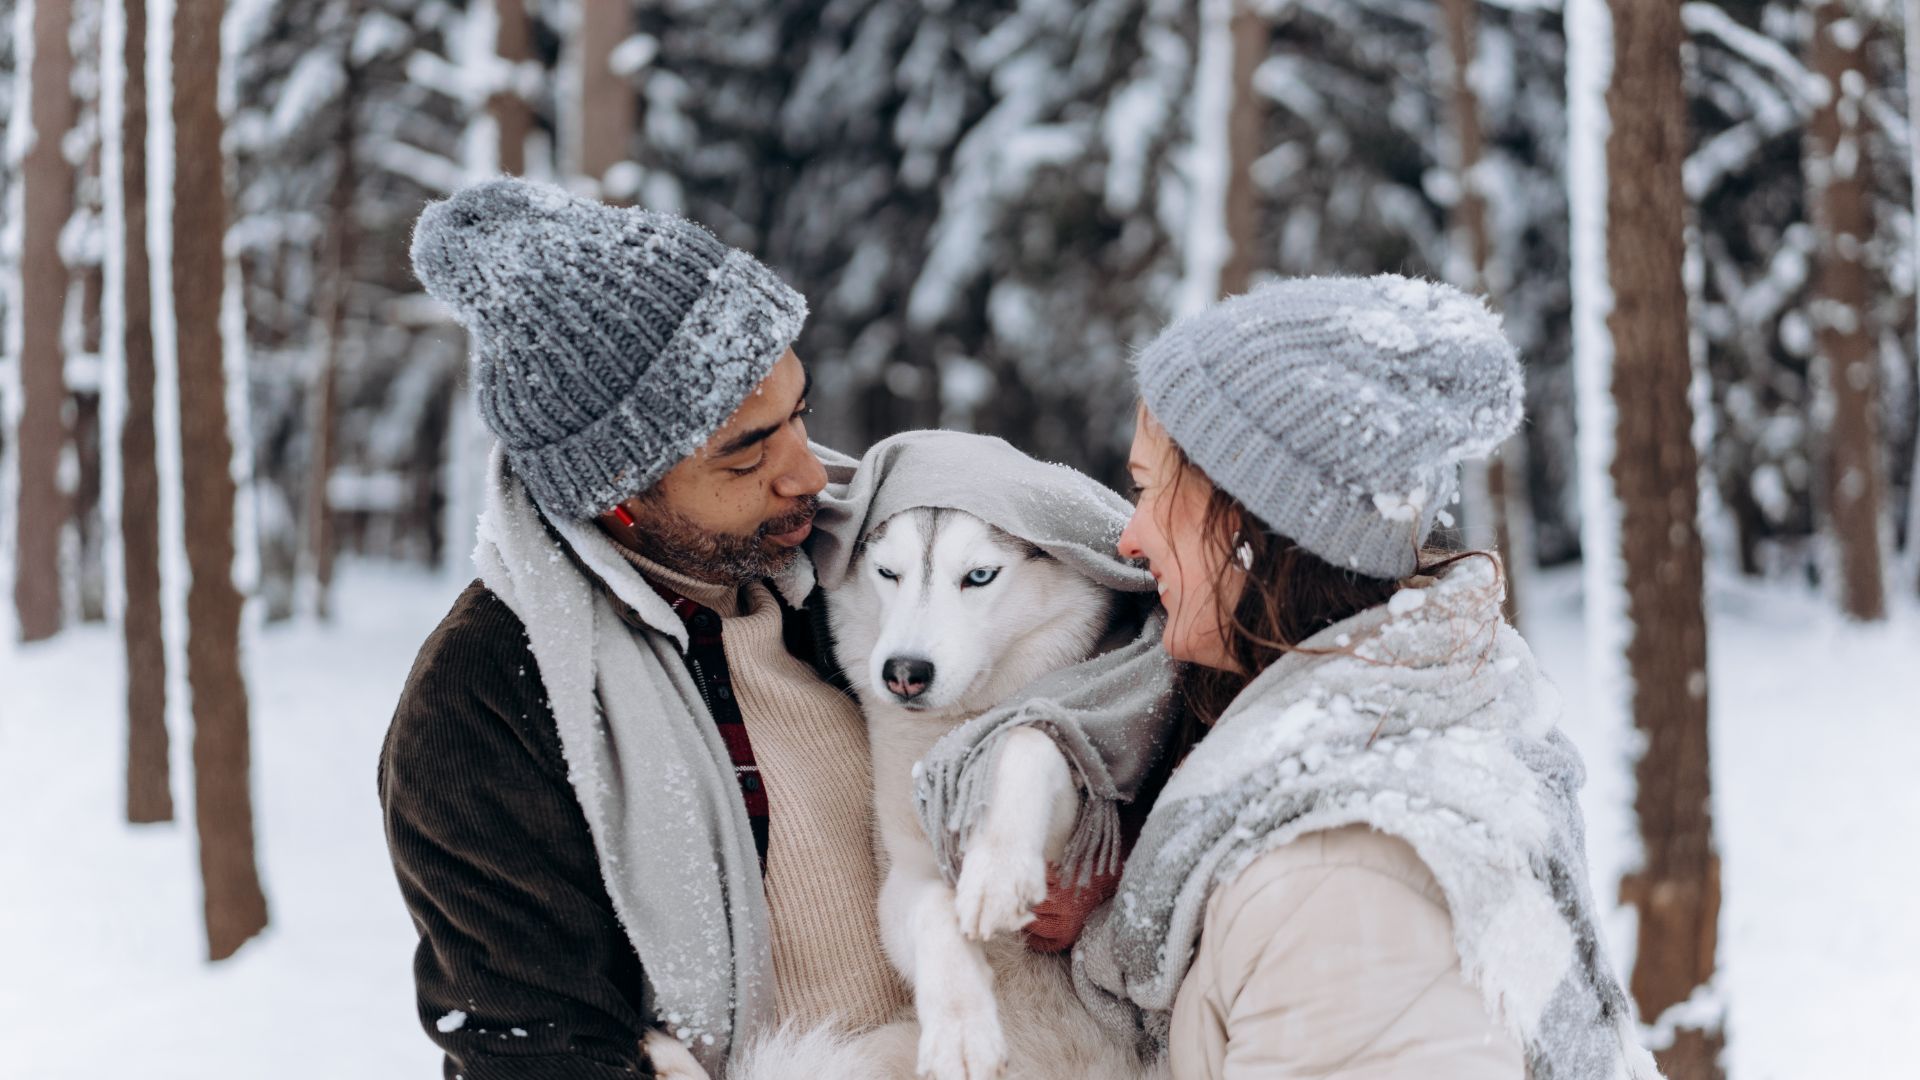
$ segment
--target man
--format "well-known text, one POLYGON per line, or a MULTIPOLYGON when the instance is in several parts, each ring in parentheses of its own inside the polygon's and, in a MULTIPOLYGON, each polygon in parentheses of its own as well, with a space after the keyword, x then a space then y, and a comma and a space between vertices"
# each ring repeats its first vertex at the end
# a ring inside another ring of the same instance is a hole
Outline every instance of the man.
POLYGON ((415 964, 420 1019, 445 1052, 447 1077, 584 1078, 653 1076, 644 1041, 672 1037, 716 1076, 739 1039, 776 1021, 872 1028, 900 1011, 907 993, 882 953, 875 917, 878 878, 870 829, 870 770, 863 718, 832 669, 811 567, 800 550, 829 472, 806 439, 808 376, 791 347, 807 312, 801 297, 755 260, 680 217, 599 205, 546 186, 502 179, 468 189, 423 213, 412 245, 415 270, 431 294, 453 309, 475 342, 475 396, 497 444, 476 561, 481 573, 421 649, 381 755, 379 786, 396 875, 422 937, 415 964))

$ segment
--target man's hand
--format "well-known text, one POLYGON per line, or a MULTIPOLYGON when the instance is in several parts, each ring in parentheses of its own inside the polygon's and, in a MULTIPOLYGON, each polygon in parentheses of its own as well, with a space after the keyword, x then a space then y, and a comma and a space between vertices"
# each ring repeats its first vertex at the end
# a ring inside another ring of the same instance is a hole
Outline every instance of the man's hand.
POLYGON ((1121 876, 1117 873, 1095 875, 1084 887, 1071 887, 1062 881, 1057 867, 1049 865, 1047 876, 1048 896, 1033 908, 1034 919, 1022 930, 1028 948, 1038 953, 1057 953, 1070 948, 1079 937, 1090 914, 1115 894, 1121 876))
POLYGON ((709 1080, 708 1074, 682 1043, 664 1031, 654 1029, 648 1031, 642 1041, 642 1046, 653 1068, 654 1076, 660 1080, 709 1080))

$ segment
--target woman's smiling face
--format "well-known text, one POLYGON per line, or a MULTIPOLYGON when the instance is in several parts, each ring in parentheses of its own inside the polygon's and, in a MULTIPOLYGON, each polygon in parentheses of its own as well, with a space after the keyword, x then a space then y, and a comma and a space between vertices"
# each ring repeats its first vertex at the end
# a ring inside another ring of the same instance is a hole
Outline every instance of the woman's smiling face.
POLYGON ((1142 406, 1139 412, 1128 465, 1137 499, 1135 511, 1117 544, 1123 558, 1144 559, 1156 579, 1168 619, 1162 645, 1173 659, 1225 670, 1234 668, 1221 635, 1221 589, 1237 587, 1238 567, 1221 574, 1228 557, 1228 537, 1208 536, 1206 511, 1213 488, 1207 478, 1185 462, 1163 429, 1142 406))

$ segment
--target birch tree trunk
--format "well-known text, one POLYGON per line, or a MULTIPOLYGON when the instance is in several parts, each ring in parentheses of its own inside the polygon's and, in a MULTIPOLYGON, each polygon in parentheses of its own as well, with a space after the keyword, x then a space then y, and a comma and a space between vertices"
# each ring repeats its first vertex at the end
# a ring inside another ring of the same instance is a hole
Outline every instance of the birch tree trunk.
POLYGON ((111 0, 116 6, 121 37, 102 58, 103 67, 118 64, 122 73, 110 114, 118 120, 101 133, 109 159, 104 189, 109 210, 107 243, 119 246, 120 258, 107 260, 109 348, 118 351, 120 397, 117 431, 103 432, 103 439, 117 439, 118 482, 116 515, 122 567, 121 619, 127 676, 127 721, 126 814, 131 823, 172 821, 174 813, 170 784, 170 736, 166 725, 167 671, 163 625, 160 549, 160 504, 155 431, 155 366, 151 305, 147 199, 147 9, 145 0, 111 0))
POLYGON ((1630 988, 1658 1037, 1652 1040, 1664 1073, 1673 1080, 1718 1078, 1721 1022, 1707 1010, 1674 1010, 1711 984, 1715 969, 1721 878, 1712 834, 1702 542, 1697 526, 1697 459, 1691 437, 1690 348, 1684 261, 1686 203, 1681 179, 1687 144, 1681 62, 1683 33, 1678 6, 1665 0, 1577 0, 1568 7, 1571 199, 1575 223, 1575 356, 1581 398, 1583 511, 1590 633, 1604 647, 1624 650, 1602 666, 1621 682, 1611 699, 1627 707, 1645 743, 1636 765, 1636 807, 1645 861, 1621 883, 1621 899, 1638 910, 1638 944, 1630 988))
MULTIPOLYGON (((1443 0, 1444 34, 1450 64, 1447 90, 1455 133, 1455 170, 1459 192, 1451 211, 1451 230, 1457 250, 1463 251, 1468 259, 1463 287, 1476 294, 1488 291, 1487 266, 1492 255, 1486 201, 1477 176, 1484 146, 1479 97, 1472 80, 1478 25, 1478 0, 1443 0)), ((1527 549, 1515 546, 1526 515, 1515 512, 1524 493, 1524 471, 1508 465, 1524 453, 1524 436, 1510 438, 1493 458, 1467 466, 1473 475, 1466 487, 1477 496, 1469 511, 1480 520, 1475 527, 1500 556, 1504 567, 1506 592, 1502 607, 1510 623, 1519 626, 1520 570, 1530 561, 1527 549)))
POLYGON ((1824 435, 1822 496, 1837 568, 1843 610, 1853 619, 1877 621, 1886 615, 1882 539, 1882 513, 1886 487, 1880 455, 1877 354, 1870 316, 1873 282, 1863 259, 1874 229, 1865 133, 1865 26, 1841 0, 1812 0, 1813 25, 1811 66, 1830 90, 1809 122, 1805 160, 1809 196, 1818 232, 1813 317, 1817 353, 1824 371, 1824 392, 1814 427, 1824 435))
POLYGON ((29 642, 52 638, 62 626, 61 536, 71 509, 59 481, 60 458, 67 441, 65 359, 62 336, 70 276, 60 251, 60 235, 74 208, 75 171, 62 154, 62 141, 74 122, 69 0, 32 0, 32 62, 24 80, 33 139, 21 165, 23 219, 20 263, 22 336, 20 357, 21 409, 14 456, 18 473, 14 594, 21 640, 29 642))
POLYGON ((221 317, 228 210, 218 91, 223 0, 175 0, 172 65, 175 190, 171 233, 180 415, 184 524, 190 585, 187 595, 187 676, 194 722, 193 759, 205 916, 210 960, 227 958, 267 925, 267 910, 256 867, 250 785, 249 704, 240 659, 242 597, 234 582, 236 489, 226 392, 221 317))

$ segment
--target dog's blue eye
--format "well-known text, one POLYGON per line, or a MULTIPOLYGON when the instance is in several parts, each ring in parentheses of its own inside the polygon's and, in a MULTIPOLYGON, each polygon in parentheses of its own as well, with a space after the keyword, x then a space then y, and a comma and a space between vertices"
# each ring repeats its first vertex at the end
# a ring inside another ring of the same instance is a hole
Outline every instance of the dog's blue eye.
POLYGON ((897 580, 898 576, 895 572, 883 567, 876 566, 875 569, 879 576, 884 579, 890 581, 897 580))
POLYGON ((1000 572, 1000 568, 979 568, 972 571, 965 577, 964 584, 973 587, 985 586, 993 581, 1000 572))

